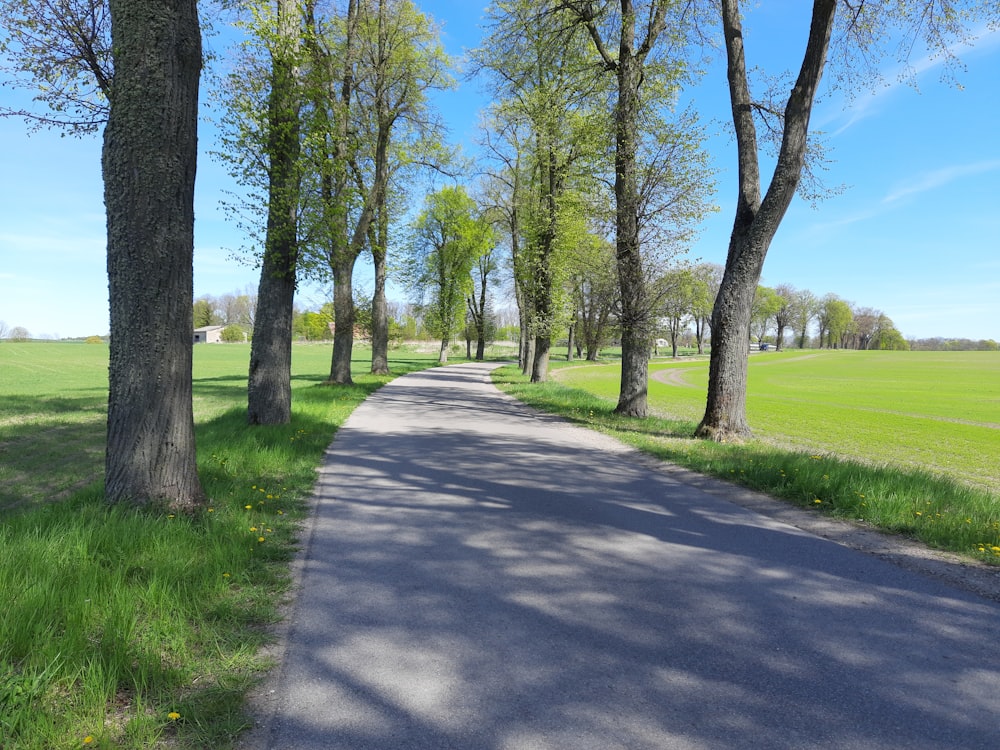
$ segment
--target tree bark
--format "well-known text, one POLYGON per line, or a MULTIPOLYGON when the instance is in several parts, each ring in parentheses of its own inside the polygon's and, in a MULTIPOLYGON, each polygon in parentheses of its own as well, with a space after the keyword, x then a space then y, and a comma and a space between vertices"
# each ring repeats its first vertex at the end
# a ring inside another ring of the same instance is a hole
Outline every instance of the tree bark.
POLYGON ((387 271, 388 214, 384 203, 379 209, 376 236, 371 248, 374 264, 374 292, 372 302, 372 353, 371 374, 386 375, 390 373, 388 359, 389 324, 385 289, 386 285, 387 271))
POLYGON ((712 343, 706 411, 695 435, 719 441, 744 438, 751 433, 746 418, 747 361, 752 303, 768 248, 797 188, 805 159, 810 113, 824 66, 838 0, 815 0, 806 51, 797 80, 786 105, 782 143, 774 173, 766 194, 761 201, 760 177, 756 133, 752 113, 738 0, 722 0, 722 18, 728 61, 727 75, 738 150, 739 174, 739 199, 724 274, 712 315, 712 343))
POLYGON ((192 399, 193 203, 197 154, 197 115, 202 39, 194 0, 110 0, 115 73, 109 117, 104 134, 102 165, 107 216, 110 313, 110 350, 105 495, 108 502, 163 503, 177 510, 190 510, 206 501, 197 473, 192 399))
POLYGON ((272 70, 267 151, 269 160, 268 181, 268 211, 264 253, 258 290, 254 334, 251 346, 248 387, 248 423, 252 425, 288 424, 291 418, 291 348, 293 307, 298 257, 299 143, 299 100, 294 52, 298 42, 298 12, 292 0, 278 0, 277 7, 282 39, 272 53, 272 70))
POLYGON ((615 110, 616 168, 615 188, 616 204, 616 260, 621 293, 622 367, 619 400, 614 413, 635 417, 647 417, 648 368, 649 350, 647 293, 641 259, 638 228, 639 199, 636 166, 637 138, 636 130, 639 102, 638 93, 641 77, 634 54, 634 10, 630 1, 622 0, 622 26, 617 67, 618 97, 615 110))
POLYGON ((328 382, 334 384, 352 384, 351 363, 353 347, 355 316, 353 297, 353 270, 357 255, 353 253, 341 253, 335 257, 332 264, 335 281, 334 290, 334 316, 335 322, 334 341, 330 374, 328 382))
POLYGON ((531 382, 536 383, 547 382, 547 377, 551 346, 551 338, 548 334, 535 336, 534 353, 532 363, 531 382))

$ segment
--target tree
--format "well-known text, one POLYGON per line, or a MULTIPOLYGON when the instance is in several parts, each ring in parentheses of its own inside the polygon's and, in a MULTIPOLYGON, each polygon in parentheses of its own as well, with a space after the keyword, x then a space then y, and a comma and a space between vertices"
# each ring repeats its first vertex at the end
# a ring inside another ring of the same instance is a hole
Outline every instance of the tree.
POLYGON ((0 319, 0 340, 7 338, 10 332, 10 328, 6 322, 0 319))
POLYGON ((426 133, 437 128, 428 114, 426 91, 451 85, 446 71, 450 63, 429 20, 408 0, 350 0, 345 17, 333 24, 314 17, 310 48, 316 80, 311 87, 312 111, 307 149, 314 172, 307 211, 314 248, 321 251, 334 282, 334 305, 337 324, 328 383, 350 383, 353 342, 353 271, 364 247, 374 247, 377 281, 383 284, 386 243, 380 242, 379 234, 388 232, 388 191, 394 165, 393 144, 405 123, 426 133))
POLYGON ((193 304, 193 327, 198 328, 215 325, 219 325, 221 318, 216 314, 214 301, 206 295, 195 300, 193 304))
POLYGON ((491 318, 491 308, 489 292, 497 267, 497 258, 495 238, 492 231, 492 224, 483 217, 478 217, 476 231, 483 233, 484 250, 473 267, 473 284, 471 293, 467 299, 467 304, 471 325, 471 331, 475 336, 477 343, 475 358, 479 362, 484 359, 487 341, 491 336, 491 331, 494 327, 491 318))
POLYGON ((228 343, 242 343, 247 341, 247 335, 243 328, 236 324, 228 324, 221 332, 221 341, 228 343))
POLYGON ((9 73, 14 84, 32 90, 34 100, 43 111, 0 109, 0 115, 12 115, 24 118, 35 128, 53 126, 77 135, 96 133, 107 122, 114 71, 111 40, 111 17, 107 0, 66 0, 56 3, 49 0, 0 0, 0 53, 9 60, 0 70, 9 73))
POLYGON ((820 317, 820 329, 821 345, 824 332, 826 337, 826 347, 831 348, 844 345, 843 338, 850 332, 853 321, 853 313, 848 303, 831 294, 824 296, 820 317))
POLYGON ((248 424, 287 424, 291 418, 291 347, 293 307, 300 250, 298 220, 301 178, 300 165, 300 113, 302 101, 298 71, 302 20, 300 8, 296 0, 276 0, 274 18, 264 18, 255 31, 265 42, 271 63, 262 136, 266 170, 266 227, 248 377, 248 424))
POLYGON ((175 509, 191 509, 206 500, 196 470, 192 398, 193 206, 197 144, 198 89, 201 66, 201 38, 195 0, 110 0, 115 71, 102 157, 108 232, 108 265, 110 308, 109 392, 105 492, 109 502, 163 502, 175 509))
POLYGON ((691 314, 695 327, 695 336, 698 354, 704 354, 704 343, 710 321, 712 311, 724 268, 716 264, 703 263, 693 267, 693 283, 691 305, 691 314))
POLYGON ((614 260, 614 246, 610 241, 594 233, 589 233, 573 246, 568 261, 571 271, 570 278, 575 309, 575 320, 577 332, 588 361, 597 361, 601 347, 606 344, 609 337, 608 331, 619 304, 619 289, 614 260))
POLYGON ((811 181, 802 182, 808 150, 817 146, 809 137, 811 111, 826 63, 838 7, 843 2, 840 41, 861 51, 855 56, 845 55, 845 76, 841 82, 849 92, 861 84, 849 65, 853 60, 861 65, 860 75, 870 74, 885 39, 902 38, 900 48, 904 61, 921 35, 931 51, 953 61, 952 40, 968 36, 963 24, 982 9, 996 17, 995 1, 923 0, 911 3, 857 3, 846 0, 814 0, 804 55, 795 83, 785 101, 757 101, 751 96, 739 0, 721 0, 719 7, 726 52, 728 84, 737 148, 739 194, 723 280, 713 313, 713 339, 706 410, 696 435, 721 441, 750 435, 746 414, 746 395, 748 343, 745 333, 766 253, 796 191, 811 181), (774 173, 765 193, 761 189, 757 126, 754 117, 769 117, 767 132, 773 133, 778 146, 774 173))
POLYGON ((770 326, 771 321, 780 310, 783 304, 783 300, 773 288, 758 286, 754 298, 751 314, 751 324, 749 333, 757 339, 758 343, 762 342, 770 326))
POLYGON ((808 330, 810 322, 817 315, 818 303, 813 293, 808 290, 796 290, 794 294, 794 299, 791 309, 791 325, 799 334, 798 348, 805 349, 808 339, 808 330))
POLYGON ((648 412, 647 400, 649 347, 655 304, 650 304, 648 292, 648 269, 644 267, 641 237, 645 211, 640 160, 643 131, 656 104, 673 98, 673 89, 684 68, 655 55, 657 46, 669 29, 674 41, 683 38, 687 18, 684 13, 669 15, 675 4, 670 0, 651 0, 645 3, 623 0, 598 7, 588 0, 557 0, 556 5, 585 26, 605 70, 615 75, 616 87, 614 98, 614 170, 616 261, 620 288, 620 316, 622 351, 622 371, 619 398, 615 411, 622 415, 644 417, 648 412))
POLYGON ((46 112, 15 112, 39 126, 57 126, 76 134, 92 133, 104 125, 102 164, 108 236, 108 267, 111 332, 105 494, 109 502, 163 502, 176 509, 190 509, 205 499, 196 471, 191 382, 191 332, 193 325, 193 193, 195 176, 198 90, 201 67, 201 37, 195 3, 188 0, 110 0, 69 0, 57 4, 41 0, 8 0, 2 3, 4 36, 0 44, 18 84, 36 90, 35 99, 46 112))
POLYGON ((739 175, 739 198, 723 278, 712 316, 712 344, 706 412, 697 431, 698 436, 721 440, 750 435, 745 406, 749 340, 746 334, 751 320, 753 301, 767 250, 799 184, 806 155, 808 126, 813 102, 824 67, 838 0, 815 0, 808 42, 798 78, 785 107, 782 142, 773 178, 766 194, 762 197, 754 106, 749 87, 742 26, 738 0, 722 0, 721 8, 728 66, 727 76, 738 151, 739 175))
POLYGON ((7 336, 10 341, 15 342, 23 342, 27 341, 31 338, 31 334, 25 327, 19 326, 14 326, 9 332, 7 336))
POLYGON ((663 288, 661 295, 664 302, 661 308, 662 316, 666 323, 672 351, 672 357, 677 358, 679 338, 694 308, 696 291, 694 275, 690 268, 682 267, 673 270, 666 274, 661 281, 663 288))
POLYGON ((451 188, 446 187, 428 196, 423 210, 413 225, 408 250, 408 285, 423 307, 426 327, 440 340, 439 362, 446 363, 449 343, 463 327, 465 306, 472 287, 472 268, 490 246, 490 239, 481 222, 477 221, 475 203, 461 187, 451 188))
POLYGON ((508 194, 514 204, 506 214, 518 231, 512 235, 514 267, 525 336, 521 360, 533 383, 546 380, 553 333, 562 323, 563 308, 561 274, 565 271, 560 255, 569 245, 564 236, 565 227, 576 224, 572 217, 597 170, 603 147, 601 123, 606 117, 593 100, 601 79, 587 62, 589 43, 582 28, 566 29, 562 20, 530 0, 493 3, 487 11, 491 31, 475 54, 481 69, 491 72, 501 96, 492 109, 492 117, 510 150, 494 150, 507 163, 503 179, 517 187, 508 194))
POLYGON ((791 326, 795 315, 796 291, 790 284, 780 284, 775 289, 775 293, 780 299, 780 304, 774 314, 776 329, 775 349, 779 351, 783 349, 784 337, 785 330, 791 326))

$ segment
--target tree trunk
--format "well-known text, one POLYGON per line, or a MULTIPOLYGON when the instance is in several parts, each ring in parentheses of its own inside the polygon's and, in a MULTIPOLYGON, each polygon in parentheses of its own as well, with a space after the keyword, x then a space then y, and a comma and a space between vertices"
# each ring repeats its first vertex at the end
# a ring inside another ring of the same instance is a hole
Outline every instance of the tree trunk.
POLYGON ((353 347, 355 316, 353 297, 353 271, 355 256, 349 253, 339 253, 332 263, 334 278, 334 315, 335 321, 334 342, 329 383, 336 384, 352 384, 351 363, 353 347))
POLYGON ((534 353, 532 362, 531 379, 531 383, 537 383, 546 382, 547 379, 551 345, 551 337, 547 335, 540 335, 535 338, 534 353))
POLYGON ((293 52, 298 40, 298 18, 294 3, 289 0, 279 0, 277 7, 284 40, 272 53, 272 71, 267 148, 269 161, 268 210, 264 253, 258 290, 254 334, 251 346, 248 386, 248 423, 252 425, 288 424, 291 418, 291 346, 293 309, 298 253, 298 233, 297 214, 299 198, 299 104, 293 52))
POLYGON ((202 39, 194 0, 110 0, 115 76, 103 146, 102 166, 107 217, 110 314, 110 347, 105 494, 108 502, 163 503, 176 510, 192 509, 206 500, 197 474, 192 398, 193 262, 194 191, 197 153, 197 113, 202 39))
POLYGON ((529 376, 532 374, 535 360, 536 338, 529 335, 526 341, 525 348, 524 363, 522 369, 523 374, 529 376))
POLYGON ((386 284, 387 270, 386 260, 388 233, 388 215, 385 205, 380 207, 377 224, 377 235, 371 249, 374 263, 374 291, 372 303, 372 374, 389 375, 388 352, 389 326, 385 288, 386 284))
POLYGON ((479 303, 479 312, 476 318, 477 338, 476 361, 484 361, 485 355, 487 332, 487 280, 486 273, 481 273, 481 285, 479 303))
POLYGON ((568 362, 573 361, 573 357, 575 341, 575 332, 576 324, 574 320, 570 325, 568 329, 567 361, 568 362))
POLYGON ((442 338, 440 345, 438 363, 443 364, 447 363, 448 359, 448 351, 450 342, 448 338, 442 338))
POLYGON ((631 2, 623 2, 622 26, 617 67, 618 97, 615 109, 615 130, 616 255, 621 301, 622 349, 622 370, 619 399, 615 413, 627 416, 644 417, 648 414, 647 398, 649 349, 647 293, 641 258, 638 225, 639 199, 636 163, 639 98, 638 93, 641 82, 640 66, 634 55, 634 13, 631 2))
POLYGON ((712 316, 712 345, 706 413, 695 435, 716 440, 740 439, 750 434, 746 416, 747 361, 752 302, 768 248, 797 188, 805 158, 810 114, 815 94, 824 66, 838 0, 815 0, 807 46, 800 72, 786 106, 782 142, 771 183, 762 201, 760 195, 760 176, 755 125, 753 121, 738 0, 722 0, 722 18, 727 52, 729 89, 738 150, 739 170, 739 199, 723 278, 712 316))
POLYGON ((256 312, 256 322, 251 347, 248 387, 248 423, 252 425, 273 425, 289 423, 291 418, 291 355, 293 307, 295 288, 295 250, 281 250, 273 245, 270 252, 266 252, 262 264, 256 312))

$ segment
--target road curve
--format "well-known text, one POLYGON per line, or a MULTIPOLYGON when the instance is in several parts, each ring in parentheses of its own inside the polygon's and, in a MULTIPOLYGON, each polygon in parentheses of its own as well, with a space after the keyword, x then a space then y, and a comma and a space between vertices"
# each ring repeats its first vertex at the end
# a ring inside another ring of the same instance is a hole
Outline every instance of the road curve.
POLYGON ((754 748, 965 749, 996 747, 1000 716, 1000 606, 748 510, 645 466, 613 440, 536 413, 498 392, 489 382, 490 365, 462 364, 396 378, 360 406, 338 433, 322 468, 301 568, 301 583, 287 628, 283 657, 259 703, 260 722, 249 743, 279 750, 605 750, 754 748))

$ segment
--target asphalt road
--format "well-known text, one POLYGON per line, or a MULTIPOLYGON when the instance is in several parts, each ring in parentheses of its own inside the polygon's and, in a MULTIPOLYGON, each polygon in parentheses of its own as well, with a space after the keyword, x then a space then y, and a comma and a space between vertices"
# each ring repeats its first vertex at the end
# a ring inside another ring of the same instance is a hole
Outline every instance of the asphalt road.
POLYGON ((317 501, 282 662, 264 701, 257 737, 263 747, 279 749, 573 750, 726 748, 995 749, 1000 741, 1000 606, 745 509, 646 466, 614 441, 530 411, 489 385, 489 365, 463 364, 401 377, 368 399, 341 428, 322 468, 317 501))

